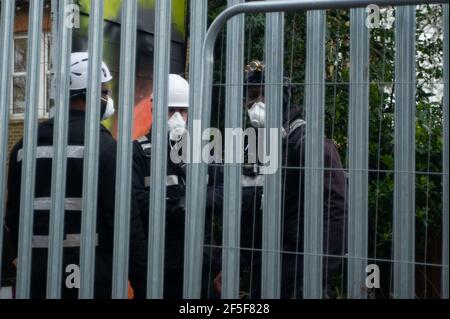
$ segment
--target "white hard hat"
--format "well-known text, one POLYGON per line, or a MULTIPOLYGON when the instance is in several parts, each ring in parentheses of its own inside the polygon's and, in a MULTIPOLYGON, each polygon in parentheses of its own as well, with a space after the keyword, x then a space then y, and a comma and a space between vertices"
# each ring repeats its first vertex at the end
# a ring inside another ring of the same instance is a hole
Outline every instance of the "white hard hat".
POLYGON ((168 100, 168 107, 189 107, 189 83, 182 77, 176 74, 169 74, 168 100))
MULTIPOLYGON (((87 88, 88 76, 88 59, 89 57, 87 52, 76 52, 71 54, 70 75, 70 90, 79 90, 87 88)), ((112 78, 111 74, 106 64, 102 61, 101 83, 109 82, 112 78)))

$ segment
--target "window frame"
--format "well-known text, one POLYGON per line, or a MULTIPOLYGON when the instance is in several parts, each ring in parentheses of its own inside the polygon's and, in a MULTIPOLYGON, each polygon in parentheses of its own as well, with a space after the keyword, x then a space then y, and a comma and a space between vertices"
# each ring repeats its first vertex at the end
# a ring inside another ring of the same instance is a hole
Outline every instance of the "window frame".
MULTIPOLYGON (((47 89, 52 84, 47 82, 47 78, 51 73, 49 60, 50 58, 50 50, 49 46, 51 34, 48 32, 41 32, 40 51, 39 85, 38 102, 38 119, 49 119, 49 110, 47 89)), ((14 78, 19 77, 25 77, 27 82, 27 67, 25 64, 25 71, 16 72, 14 68, 15 66, 15 54, 16 40, 25 39, 28 41, 28 34, 20 32, 21 33, 15 33, 13 37, 12 54, 12 72, 10 80, 10 101, 9 114, 10 120, 24 120, 25 116, 25 113, 14 113, 14 78)), ((28 43, 27 44, 27 55, 28 53, 28 43)), ((25 89, 26 91, 26 84, 25 89)))

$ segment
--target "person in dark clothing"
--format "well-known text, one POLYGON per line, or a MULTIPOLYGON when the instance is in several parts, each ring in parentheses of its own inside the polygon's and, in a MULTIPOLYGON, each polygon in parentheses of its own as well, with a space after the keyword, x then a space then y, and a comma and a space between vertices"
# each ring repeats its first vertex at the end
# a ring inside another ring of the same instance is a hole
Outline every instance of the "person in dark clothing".
MULTIPOLYGON (((182 298, 183 286, 184 244, 186 179, 186 165, 183 161, 175 163, 168 154, 166 185, 166 216, 164 272, 164 281, 163 298, 182 298)), ((150 161, 152 156, 151 131, 148 134, 135 140, 133 144, 133 196, 139 204, 143 223, 147 235, 149 222, 149 205, 150 179, 150 161)), ((177 147, 185 131, 189 105, 189 83, 179 75, 169 74, 168 111, 168 136, 167 153, 170 154, 171 150, 177 147)), ((205 244, 211 244, 210 228, 213 209, 220 210, 222 198, 222 186, 220 170, 210 165, 208 172, 206 214, 205 244)), ((206 296, 208 286, 219 271, 218 253, 205 245, 204 251, 204 263, 202 296, 206 296), (210 272, 208 261, 212 263, 210 272)))
MULTIPOLYGON (((85 120, 88 54, 84 52, 71 54, 70 79, 70 101, 67 155, 67 172, 64 227, 63 258, 62 298, 78 298, 78 289, 65 286, 66 266, 73 264, 78 266, 80 262, 81 222, 82 206, 85 120)), ((99 123, 99 161, 97 211, 97 223, 95 269, 94 298, 111 298, 115 203, 116 157, 117 148, 116 142, 107 129, 99 123)), ((36 165, 36 182, 34 202, 34 217, 32 249, 31 298, 46 298, 47 261, 49 240, 49 224, 51 201, 51 184, 54 120, 49 119, 38 126, 36 165)), ((138 206, 133 200, 130 212, 130 259, 129 276, 136 298, 146 298, 145 284, 147 264, 146 243, 138 206)), ((22 140, 16 144, 11 152, 8 181, 8 196, 6 216, 6 223, 11 235, 16 255, 18 242, 20 205, 22 150, 22 140)), ((107 84, 112 78, 107 66, 102 62, 102 101, 99 110, 103 119, 114 114, 113 102, 107 84)))
MULTIPOLYGON (((302 298, 303 272, 304 188, 308 186, 304 184, 305 148, 305 127, 309 124, 302 120, 299 108, 290 104, 291 94, 291 88, 289 79, 285 77, 283 88, 282 169, 282 251, 281 298, 302 298)), ((343 261, 347 238, 346 230, 347 216, 346 189, 346 175, 342 167, 339 154, 332 140, 324 139, 324 205, 323 210, 324 214, 323 235, 324 241, 323 254, 338 257, 323 257, 324 273, 324 292, 329 295, 333 279, 342 273, 343 261)), ((244 168, 242 177, 243 185, 242 229, 248 229, 241 235, 241 247, 250 249, 243 250, 241 268, 249 273, 251 279, 248 288, 251 298, 259 298, 261 286, 261 257, 262 215, 263 185, 264 175, 259 174, 258 165, 255 165, 254 169, 244 168)), ((247 67, 247 74, 245 96, 245 104, 252 127, 265 127, 264 78, 264 65, 258 61, 251 61, 247 67)))

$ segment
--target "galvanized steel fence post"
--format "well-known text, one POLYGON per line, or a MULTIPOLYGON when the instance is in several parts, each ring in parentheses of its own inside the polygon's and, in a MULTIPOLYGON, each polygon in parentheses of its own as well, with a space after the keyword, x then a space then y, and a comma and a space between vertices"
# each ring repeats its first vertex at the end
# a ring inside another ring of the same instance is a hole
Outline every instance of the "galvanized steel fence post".
POLYGON ((369 29, 365 26, 366 14, 365 9, 351 9, 350 14, 350 83, 349 128, 348 132, 349 140, 349 202, 348 233, 348 281, 347 286, 348 298, 366 298, 366 292, 364 285, 366 276, 365 269, 367 264, 368 238, 368 193, 369 125, 369 29))
MULTIPOLYGON (((266 14, 265 47, 265 58, 266 62, 265 79, 265 102, 267 106, 267 115, 264 139, 264 149, 276 154, 278 160, 277 164, 282 162, 281 151, 281 141, 282 117, 283 101, 284 34, 284 13, 280 12, 266 14), (275 133, 276 143, 272 144, 272 133, 275 133), (270 145, 276 147, 276 149, 270 149, 270 145)), ((281 226, 282 222, 281 203, 282 194, 281 183, 281 171, 280 167, 276 167, 274 171, 264 176, 264 190, 262 224, 263 229, 262 236, 262 266, 261 289, 261 297, 273 299, 280 297, 281 263, 281 226)), ((269 163, 269 165, 274 165, 274 163, 269 163)))
MULTIPOLYGON (((14 19, 15 1, 1 1, 0 34, 0 119, 0 218, 0 256, 3 256, 3 231, 4 227, 3 222, 3 218, 6 204, 4 200, 6 197, 6 171, 9 121, 10 91, 10 81, 12 69, 12 65, 11 60, 12 56, 12 52, 11 48, 13 44, 13 33, 14 19)), ((0 258, 0 284, 2 281, 2 258, 0 258)))
POLYGON ((443 228, 442 235, 443 240, 442 249, 442 299, 449 299, 449 137, 449 89, 449 40, 449 4, 443 5, 444 15, 443 24, 444 22, 444 36, 443 40, 444 48, 444 62, 443 66, 444 80, 443 121, 443 191, 443 216, 442 223, 443 228))
POLYGON ((25 123, 23 145, 24 155, 22 165, 20 211, 17 280, 17 299, 24 299, 29 298, 30 293, 32 250, 32 244, 34 208, 33 203, 35 191, 36 154, 38 109, 36 101, 38 101, 40 84, 39 74, 41 53, 40 48, 42 37, 43 5, 43 0, 30 1, 30 19, 28 29, 27 73, 25 113, 25 123))
POLYGON ((98 110, 101 94, 101 70, 103 51, 103 16, 104 0, 91 1, 91 12, 89 24, 89 40, 88 83, 86 101, 87 102, 85 123, 85 147, 83 169, 82 217, 81 232, 80 265, 80 286, 79 295, 80 299, 90 299, 94 297, 95 252, 96 237, 98 178, 99 141, 100 133, 99 127, 100 119, 100 114, 98 110))
POLYGON ((323 182, 324 152, 323 147, 325 104, 325 43, 326 17, 324 11, 308 11, 307 16, 307 48, 305 90, 306 131, 305 140, 305 184, 304 201, 304 255, 303 291, 305 299, 316 298, 322 298, 322 263, 323 243, 323 182))
POLYGON ((415 294, 415 214, 415 114, 416 104, 415 89, 416 85, 415 66, 415 6, 396 7, 396 10, 395 91, 395 155, 394 200, 393 223, 393 231, 394 283, 393 292, 395 298, 414 298, 415 294))
POLYGON ((164 260, 165 240, 166 183, 167 159, 167 118, 168 110, 167 108, 168 78, 170 63, 171 9, 171 1, 163 0, 158 0, 156 3, 155 35, 159 35, 155 37, 154 75, 154 99, 152 133, 152 145, 151 178, 150 203, 148 257, 149 255, 147 286, 147 296, 150 298, 163 298, 164 260))
POLYGON ((128 295, 128 281, 130 225, 130 212, 131 194, 131 178, 133 145, 132 144, 133 112, 134 105, 136 54, 136 36, 137 4, 135 0, 124 0, 122 3, 122 15, 120 55, 119 103, 118 134, 115 204, 113 274, 112 297, 118 299, 126 299, 128 295))
MULTIPOLYGON (((222 289, 222 298, 229 299, 239 299, 240 246, 241 220, 241 166, 237 165, 225 165, 224 170, 223 234, 222 275, 223 284, 222 289)), ((242 124, 242 105, 235 102, 241 100, 243 95, 242 78, 243 80, 244 34, 244 15, 239 15, 227 22, 226 65, 226 99, 225 122, 225 128, 239 128, 242 124)), ((228 0, 228 7, 245 2, 242 0, 228 0)), ((226 144, 234 142, 233 141, 225 141, 226 144)))
POLYGON ((55 299, 61 297, 61 286, 63 251, 65 206, 66 184, 67 152, 69 105, 70 63, 70 55, 72 43, 72 29, 64 26, 64 9, 73 1, 69 0, 65 0, 60 3, 59 10, 59 35, 55 40, 54 70, 57 70, 56 77, 55 112, 53 139, 54 155, 52 161, 51 205, 50 216, 49 243, 49 248, 47 274, 47 298, 55 299))
MULTIPOLYGON (((201 192, 206 190, 203 184, 198 181, 206 181, 206 174, 200 175, 198 169, 201 164, 195 163, 191 163, 187 168, 187 185, 186 198, 185 231, 184 268, 184 275, 183 298, 200 298, 201 294, 201 277, 202 265, 201 260, 203 253, 203 235, 204 231, 201 216, 202 212, 199 209, 201 192), (201 175, 204 179, 199 179, 201 175)), ((190 109, 188 121, 188 126, 191 132, 191 141, 195 138, 196 132, 193 132, 194 123, 198 123, 202 118, 203 107, 200 93, 202 89, 202 66, 203 68, 202 47, 206 35, 207 13, 207 1, 201 1, 191 0, 191 13, 190 22, 191 30, 190 65, 189 69, 190 91, 190 109)), ((190 154, 191 160, 198 155, 193 153, 202 151, 190 149, 190 154)))

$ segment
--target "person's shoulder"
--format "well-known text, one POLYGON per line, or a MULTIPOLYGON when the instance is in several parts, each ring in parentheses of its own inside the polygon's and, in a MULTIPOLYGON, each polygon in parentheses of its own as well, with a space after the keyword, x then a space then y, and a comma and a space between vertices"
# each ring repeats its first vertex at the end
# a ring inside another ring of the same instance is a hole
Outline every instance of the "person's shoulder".
POLYGON ((136 139, 133 143, 133 152, 139 154, 149 157, 151 154, 151 149, 152 147, 151 142, 151 138, 150 134, 147 134, 136 139))
POLYGON ((100 134, 104 136, 108 136, 113 139, 111 132, 102 124, 100 124, 100 134))
POLYGON ((100 143, 100 153, 106 153, 110 154, 114 153, 114 157, 116 154, 117 143, 116 141, 108 129, 107 129, 102 125, 101 125, 99 141, 100 143))
POLYGON ((116 141, 113 136, 110 130, 108 130, 102 123, 100 126, 100 139, 106 142, 115 143, 116 143, 116 141))
POLYGON ((146 133, 148 134, 139 137, 134 140, 134 143, 138 144, 147 143, 151 143, 151 135, 150 133, 146 133))
POLYGON ((17 160, 17 158, 18 152, 22 150, 23 144, 23 138, 22 138, 17 142, 15 143, 10 152, 11 159, 17 160))
POLYGON ((333 151, 337 149, 337 147, 335 143, 332 139, 328 138, 324 138, 324 150, 326 151, 328 150, 329 152, 333 151))
POLYGON ((340 163, 340 157, 338 147, 335 142, 332 139, 326 138, 324 140, 324 150, 325 164, 329 166, 332 161, 333 163, 333 167, 334 167, 340 163))
POLYGON ((54 124, 54 118, 49 118, 43 121, 38 124, 38 130, 41 129, 53 128, 54 124))
POLYGON ((293 147, 298 147, 302 144, 304 143, 306 127, 306 122, 302 119, 300 117, 296 117, 296 118, 290 121, 287 130, 287 134, 288 144, 292 146, 293 147))

